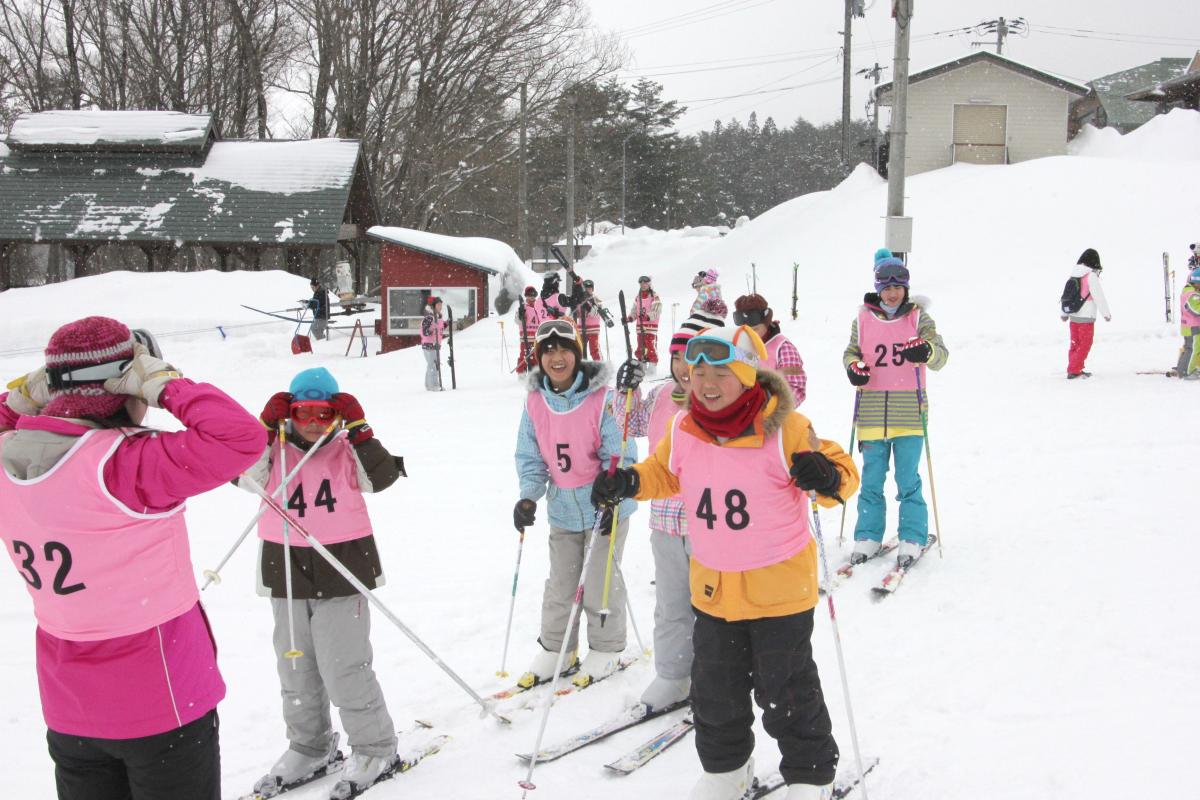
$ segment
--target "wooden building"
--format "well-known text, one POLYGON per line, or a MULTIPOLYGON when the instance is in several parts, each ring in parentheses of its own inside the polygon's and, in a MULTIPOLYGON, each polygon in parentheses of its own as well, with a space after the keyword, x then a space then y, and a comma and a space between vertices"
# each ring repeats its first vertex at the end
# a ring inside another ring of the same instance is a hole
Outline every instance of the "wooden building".
MULTIPOLYGON (((1088 88, 988 51, 979 51, 950 62, 909 75, 905 172, 910 175, 963 162, 981 164, 1006 164, 1066 153, 1070 102, 1087 94, 1088 88)), ((875 89, 878 104, 892 106, 894 86, 889 82, 875 89)))
POLYGON ((333 284, 336 261, 349 261, 360 293, 377 268, 377 249, 364 232, 379 219, 359 141, 328 138, 302 141, 222 141, 210 115, 162 111, 87 111, 28 112, 17 118, 0 148, 0 289, 48 283, 118 269, 137 271, 280 269, 333 284))
POLYGON ((510 268, 521 269, 521 262, 515 251, 505 243, 493 239, 458 237, 396 227, 374 227, 367 231, 369 236, 382 242, 380 257, 380 281, 382 308, 380 319, 376 321, 376 332, 382 339, 382 353, 419 344, 420 327, 426 300, 431 295, 439 297, 453 311, 456 330, 460 330, 487 316, 491 298, 489 280, 510 268))

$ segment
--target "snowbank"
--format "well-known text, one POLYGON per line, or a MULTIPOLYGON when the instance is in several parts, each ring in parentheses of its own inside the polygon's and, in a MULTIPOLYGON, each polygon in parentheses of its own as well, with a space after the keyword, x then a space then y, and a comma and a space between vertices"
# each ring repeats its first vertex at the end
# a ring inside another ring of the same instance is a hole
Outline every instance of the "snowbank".
POLYGON ((1200 160, 1200 111, 1173 109, 1168 114, 1155 116, 1143 125, 1123 136, 1113 128, 1098 129, 1090 125, 1085 126, 1078 136, 1067 147, 1071 155, 1095 158, 1112 158, 1143 161, 1170 162, 1200 160))

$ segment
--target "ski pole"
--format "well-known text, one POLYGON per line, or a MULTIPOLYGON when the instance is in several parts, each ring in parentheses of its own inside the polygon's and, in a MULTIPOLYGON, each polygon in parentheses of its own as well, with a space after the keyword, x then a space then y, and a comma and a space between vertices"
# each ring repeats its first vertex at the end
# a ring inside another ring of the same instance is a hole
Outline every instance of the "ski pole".
POLYGON ((620 565, 617 562, 616 566, 618 577, 625 588, 626 594, 626 604, 629 621, 634 633, 639 649, 644 657, 649 658, 652 653, 651 649, 645 646, 636 623, 629 592, 628 585, 624 578, 620 565))
MULTIPOLYGON (((615 547, 619 517, 619 506, 612 508, 612 522, 611 526, 600 612, 600 623, 602 628, 609 614, 608 603, 614 559, 615 547)), ((620 458, 623 463, 628 440, 629 422, 632 404, 632 388, 626 391, 622 438, 620 452, 620 458)), ((632 350, 628 334, 628 323, 623 323, 626 336, 627 357, 632 357, 632 350)), ((626 315, 626 309, 623 291, 619 296, 623 319, 626 315)))
POLYGON ((372 605, 390 621, 428 657, 469 694, 474 701, 480 705, 485 713, 505 724, 512 724, 510 720, 499 714, 453 670, 443 661, 348 569, 329 552, 321 543, 308 532, 304 526, 289 515, 268 492, 249 476, 242 475, 239 480, 262 498, 267 507, 283 519, 287 520, 312 548, 372 605))
MULTIPOLYGON (((291 661, 292 669, 296 669, 296 660, 304 654, 296 648, 293 606, 292 573, 290 555, 290 542, 288 521, 284 519, 282 526, 282 533, 284 554, 285 592, 289 633, 289 649, 282 655, 291 661)), ((286 439, 286 425, 285 421, 279 421, 277 439, 280 451, 279 461, 280 475, 280 486, 283 496, 287 498, 286 439)))
POLYGON ((914 367, 916 376, 918 399, 918 404, 922 422, 925 451, 926 455, 935 525, 939 555, 939 558, 944 558, 942 547, 942 533, 940 529, 940 521, 936 493, 936 486, 934 476, 931 451, 929 441, 926 407, 921 377, 921 367, 914 367))
POLYGON ((516 565, 514 572, 510 605, 500 668, 496 674, 501 677, 507 677, 506 662, 517 595, 517 587, 526 530, 522 527, 519 532, 519 541, 516 565))
MULTIPOLYGON (((590 540, 587 544, 579 581, 574 597, 563 639, 554 669, 550 690, 545 699, 542 714, 536 739, 525 778, 517 783, 523 790, 522 799, 527 792, 536 788, 531 779, 536 765, 553 700, 556 695, 569 644, 583 596, 588 569, 598 541, 601 537, 602 515, 597 514, 590 540)), ((613 455, 608 472, 611 476, 617 468, 618 457, 613 455)))
MULTIPOLYGON (((860 400, 862 396, 862 388, 856 388, 852 425, 848 451, 852 459, 855 441, 860 400)), ((846 516, 846 504, 842 503, 841 519, 838 542, 841 547, 844 542, 844 531, 846 516)))
POLYGON ((825 593, 830 618, 849 725, 854 753, 864 800, 869 800, 859 742, 852 707, 843 652, 833 598, 831 579, 815 493, 810 496, 814 532, 822 565, 822 573, 826 582, 825 593))
MULTIPOLYGON (((229 550, 214 569, 205 569, 202 573, 205 577, 205 581, 201 588, 201 592, 213 584, 219 584, 221 580, 220 572, 236 551, 250 532, 255 528, 257 522, 266 513, 267 507, 261 505, 229 550)), ((340 422, 340 418, 336 418, 317 440, 285 478, 289 481, 295 477, 306 462, 318 449, 325 440, 335 429, 340 422)), ((283 483, 272 493, 278 495, 283 494, 283 483)))

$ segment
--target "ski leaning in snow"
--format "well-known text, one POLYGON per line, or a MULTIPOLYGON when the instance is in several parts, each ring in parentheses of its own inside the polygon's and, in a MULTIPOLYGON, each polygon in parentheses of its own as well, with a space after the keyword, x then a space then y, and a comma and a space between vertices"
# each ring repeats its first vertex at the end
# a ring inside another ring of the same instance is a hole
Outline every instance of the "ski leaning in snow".
MULTIPOLYGON (((744 800, 758 800, 785 786, 785 779, 778 773, 773 773, 765 778, 755 778, 753 784, 744 796, 744 800)), ((831 800, 839 800, 848 796, 861 782, 862 777, 857 772, 844 778, 835 779, 831 795, 831 800)), ((870 774, 879 764, 879 758, 866 759, 864 774, 870 774)))
POLYGON ((361 795, 370 789, 387 780, 410 770, 430 755, 437 753, 450 737, 446 735, 439 735, 424 744, 409 750, 403 755, 398 754, 390 766, 385 769, 371 785, 361 788, 347 780, 339 781, 331 792, 329 800, 351 800, 361 795))
POLYGON ((896 566, 885 575, 880 584, 871 589, 876 597, 882 597, 892 594, 897 590, 908 573, 923 557, 937 541, 937 535, 930 534, 927 543, 921 550, 914 561, 906 567, 896 566))
POLYGON ((694 720, 690 712, 686 717, 617 759, 605 765, 609 769, 626 776, 646 764, 677 742, 683 739, 694 727, 694 720))
MULTIPOLYGON (((882 544, 878 551, 859 564, 851 564, 848 559, 835 572, 828 582, 829 588, 836 589, 847 580, 853 576, 855 569, 863 564, 891 553, 899 547, 899 538, 894 538, 882 544)), ((827 587, 823 582, 819 587, 819 593, 824 594, 827 587)))
MULTIPOLYGON (((620 732, 683 707, 688 704, 684 701, 651 712, 644 703, 637 703, 611 719, 592 729, 572 737, 556 745, 541 750, 537 756, 537 762, 542 763, 552 761, 620 732)), ((518 757, 527 762, 531 759, 530 753, 520 753, 518 757)))

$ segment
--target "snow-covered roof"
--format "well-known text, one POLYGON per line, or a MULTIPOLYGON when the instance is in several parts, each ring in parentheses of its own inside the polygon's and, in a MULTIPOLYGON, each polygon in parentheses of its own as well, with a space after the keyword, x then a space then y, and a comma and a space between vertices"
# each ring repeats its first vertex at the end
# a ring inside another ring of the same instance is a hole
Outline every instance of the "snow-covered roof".
MULTIPOLYGON (((1055 86, 1077 96, 1082 96, 1088 93, 1088 87, 1062 77, 1004 56, 981 50, 910 74, 909 84, 917 83, 947 72, 981 61, 986 61, 1033 79, 1055 86)), ((879 85, 874 91, 881 104, 889 105, 893 85, 892 81, 879 85)))
POLYGON ((57 110, 21 114, 13 124, 6 141, 15 150, 109 150, 148 149, 181 152, 201 150, 214 133, 211 115, 164 111, 125 111, 57 110))
POLYGON ((375 226, 366 231, 369 236, 452 261, 493 274, 504 272, 510 266, 520 269, 523 263, 511 246, 498 240, 479 237, 458 237, 399 227, 375 226))
POLYGON ((369 225, 377 219, 365 171, 359 168, 360 143, 354 140, 320 139, 294 142, 282 141, 215 142, 206 152, 190 154, 155 151, 81 152, 65 157, 58 152, 14 150, 0 160, 0 241, 157 241, 224 244, 325 246, 341 240, 348 210, 356 224, 369 225))
POLYGON ((282 194, 292 194, 347 186, 353 177, 360 146, 358 140, 338 139, 317 139, 297 141, 222 141, 213 144, 201 167, 181 167, 174 170, 190 174, 196 186, 212 182, 229 184, 249 190, 282 194))

